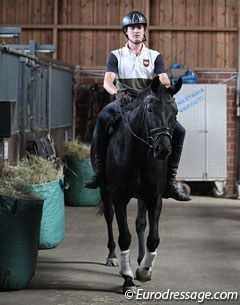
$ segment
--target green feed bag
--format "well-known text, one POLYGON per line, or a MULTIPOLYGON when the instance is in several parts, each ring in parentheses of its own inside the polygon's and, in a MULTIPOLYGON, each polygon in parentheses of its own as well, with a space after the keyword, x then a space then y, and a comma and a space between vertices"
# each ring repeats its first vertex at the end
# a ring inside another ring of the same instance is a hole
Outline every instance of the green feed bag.
POLYGON ((21 198, 19 197, 13 197, 0 195, 0 289, 1 291, 22 289, 30 282, 35 272, 38 252, 38 245, 39 241, 40 227, 43 205, 43 200, 21 198))
POLYGON ((88 189, 84 187, 84 184, 91 179, 94 174, 91 164, 90 159, 81 160, 76 157, 70 156, 65 156, 67 165, 68 166, 65 170, 65 179, 67 184, 69 184, 69 188, 64 191, 65 204, 75 206, 93 206, 100 202, 100 192, 99 188, 95 189, 88 189))
POLYGON ((63 182, 63 178, 46 183, 42 184, 35 184, 27 186, 27 190, 32 194, 43 199, 44 199, 44 203, 41 224, 40 230, 40 234, 39 249, 46 249, 53 248, 60 244, 63 241, 65 233, 65 219, 64 194, 62 188, 63 182))

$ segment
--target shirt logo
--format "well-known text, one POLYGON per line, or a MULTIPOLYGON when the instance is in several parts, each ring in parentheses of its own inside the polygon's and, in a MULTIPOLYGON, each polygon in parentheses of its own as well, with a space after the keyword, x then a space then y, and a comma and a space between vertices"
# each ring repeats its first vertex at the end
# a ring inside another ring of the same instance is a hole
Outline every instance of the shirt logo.
POLYGON ((149 59, 143 59, 143 63, 144 67, 148 67, 149 65, 149 59))

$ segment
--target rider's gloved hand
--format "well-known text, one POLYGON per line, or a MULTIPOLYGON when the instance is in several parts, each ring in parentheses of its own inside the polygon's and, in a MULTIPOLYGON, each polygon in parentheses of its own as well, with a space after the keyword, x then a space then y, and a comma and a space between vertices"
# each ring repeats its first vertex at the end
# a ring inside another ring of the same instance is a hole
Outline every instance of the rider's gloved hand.
POLYGON ((131 100, 133 100, 131 96, 124 92, 122 92, 118 91, 115 95, 115 99, 117 99, 121 102, 121 106, 122 104, 123 106, 131 102, 133 101, 131 100))

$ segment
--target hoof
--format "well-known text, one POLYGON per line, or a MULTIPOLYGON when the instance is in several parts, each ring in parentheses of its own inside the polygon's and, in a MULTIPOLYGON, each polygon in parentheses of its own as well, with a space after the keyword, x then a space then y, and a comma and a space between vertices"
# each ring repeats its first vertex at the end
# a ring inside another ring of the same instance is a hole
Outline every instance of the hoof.
POLYGON ((130 295, 134 296, 133 295, 137 294, 137 290, 138 290, 132 279, 132 277, 123 275, 124 280, 123 289, 123 294, 128 295, 128 296, 130 295))
POLYGON ((106 266, 111 267, 118 267, 119 265, 118 259, 116 258, 107 258, 106 262, 106 266))
POLYGON ((150 281, 151 279, 152 273, 152 269, 150 268, 138 268, 136 271, 136 279, 141 282, 143 282, 150 281))
POLYGON ((127 291, 129 293, 130 290, 134 296, 135 295, 137 294, 137 290, 138 290, 136 286, 135 285, 133 286, 123 286, 123 291, 122 289, 124 295, 127 291))

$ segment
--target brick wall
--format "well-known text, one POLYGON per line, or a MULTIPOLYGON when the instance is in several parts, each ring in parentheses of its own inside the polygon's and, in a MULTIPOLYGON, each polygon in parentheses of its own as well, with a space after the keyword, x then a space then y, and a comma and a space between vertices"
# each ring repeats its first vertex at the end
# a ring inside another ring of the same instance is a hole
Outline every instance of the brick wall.
MULTIPOLYGON (((236 137, 236 96, 237 72, 222 72, 202 71, 197 73, 198 79, 198 83, 211 84, 225 83, 227 86, 227 170, 226 193, 228 197, 234 196, 236 191, 235 187, 236 181, 236 172, 237 168, 236 159, 236 139, 240 137, 236 137)), ((91 103, 91 87, 94 83, 99 85, 100 100, 104 98, 105 93, 102 87, 104 71, 77 71, 75 96, 76 104, 76 135, 80 135, 83 139, 86 131, 87 121, 87 113, 91 103), (84 92, 80 89, 84 87, 84 92)))

